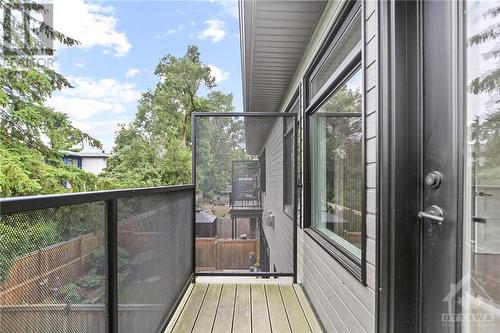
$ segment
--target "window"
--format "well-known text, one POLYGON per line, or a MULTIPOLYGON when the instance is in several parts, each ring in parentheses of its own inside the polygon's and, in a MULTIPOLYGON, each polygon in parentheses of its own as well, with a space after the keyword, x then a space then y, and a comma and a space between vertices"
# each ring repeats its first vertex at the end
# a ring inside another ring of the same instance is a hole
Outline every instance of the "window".
POLYGON ((344 8, 343 19, 332 31, 333 36, 329 37, 305 78, 309 95, 309 105, 306 111, 306 142, 305 147, 308 167, 306 177, 307 184, 305 194, 308 207, 306 218, 306 232, 360 280, 364 280, 364 216, 363 212, 364 184, 364 167, 362 105, 361 34, 360 5, 351 3, 344 8))
POLYGON ((346 250, 356 258, 361 258, 362 205, 363 180, 362 145, 361 99, 361 72, 359 68, 351 77, 342 84, 310 118, 311 168, 311 200, 312 204, 311 217, 311 227, 346 250))
MULTIPOLYGON (((284 211, 288 216, 293 218, 294 210, 295 179, 294 169, 295 163, 295 117, 284 117, 283 122, 283 185, 284 183, 283 203, 284 211)), ((287 112, 297 114, 299 107, 299 100, 297 95, 289 108, 288 108, 287 112)))
POLYGON ((344 16, 344 20, 337 29, 339 32, 333 35, 323 53, 315 62, 313 69, 309 71, 307 76, 309 101, 314 99, 330 81, 338 77, 339 73, 345 70, 345 66, 349 64, 359 54, 361 46, 361 17, 360 4, 358 3, 349 11, 344 16))

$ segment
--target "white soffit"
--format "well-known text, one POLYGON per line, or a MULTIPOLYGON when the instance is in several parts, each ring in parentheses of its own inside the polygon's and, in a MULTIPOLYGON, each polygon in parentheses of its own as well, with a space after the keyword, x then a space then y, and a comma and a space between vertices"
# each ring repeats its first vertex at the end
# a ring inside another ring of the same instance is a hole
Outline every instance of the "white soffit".
POLYGON ((239 6, 240 14, 240 26, 244 112, 274 112, 278 111, 285 93, 301 59, 324 7, 326 1, 311 0, 307 1, 261 0, 240 0, 239 6))

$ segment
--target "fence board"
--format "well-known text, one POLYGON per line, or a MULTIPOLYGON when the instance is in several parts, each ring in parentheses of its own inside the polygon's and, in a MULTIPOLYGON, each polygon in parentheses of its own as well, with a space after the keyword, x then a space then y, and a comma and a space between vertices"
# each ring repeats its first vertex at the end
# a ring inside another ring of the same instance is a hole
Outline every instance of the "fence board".
POLYGON ((237 239, 239 240, 210 238, 196 238, 196 263, 198 271, 207 270, 248 270, 250 267, 250 254, 253 253, 257 259, 259 256, 259 240, 253 239, 245 240, 237 239))

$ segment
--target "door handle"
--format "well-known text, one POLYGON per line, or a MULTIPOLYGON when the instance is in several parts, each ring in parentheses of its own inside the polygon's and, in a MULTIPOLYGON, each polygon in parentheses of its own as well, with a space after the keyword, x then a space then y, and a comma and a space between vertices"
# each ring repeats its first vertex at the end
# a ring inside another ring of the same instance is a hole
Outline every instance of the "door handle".
POLYGON ((433 205, 429 207, 424 211, 422 211, 418 212, 418 217, 424 219, 428 219, 435 222, 440 223, 444 221, 443 212, 443 211, 439 206, 433 205))

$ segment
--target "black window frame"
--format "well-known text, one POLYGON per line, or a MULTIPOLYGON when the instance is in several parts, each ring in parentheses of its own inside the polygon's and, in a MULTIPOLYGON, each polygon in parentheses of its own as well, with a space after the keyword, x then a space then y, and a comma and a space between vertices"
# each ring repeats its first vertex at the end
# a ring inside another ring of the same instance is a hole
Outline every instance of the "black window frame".
MULTIPOLYGON (((297 117, 289 119, 283 118, 283 162, 283 211, 292 221, 294 218, 295 202, 295 198, 297 190, 297 186, 296 182, 297 176, 295 170, 296 156, 296 122, 297 117), (291 140, 291 148, 286 147, 289 140, 291 140), (288 193, 289 184, 291 184, 291 193, 288 193), (289 121, 293 122, 290 126, 286 126, 289 121), (286 171, 288 167, 290 170, 290 174, 286 171)), ((297 89, 286 108, 285 112, 291 113, 296 105, 300 113, 300 107, 299 90, 297 89)))
MULTIPOLYGON (((310 96, 311 77, 315 74, 325 61, 336 43, 347 29, 354 21, 357 15, 361 15, 361 2, 349 1, 343 5, 336 24, 332 28, 328 36, 311 64, 304 77, 304 129, 303 133, 304 147, 303 175, 304 179, 304 231, 361 283, 366 286, 366 200, 365 131, 364 96, 365 92, 362 90, 362 103, 361 117, 362 145, 361 149, 362 159, 362 185, 363 189, 361 207, 362 214, 361 223, 362 227, 361 234, 361 257, 355 256, 341 245, 312 226, 311 189, 311 160, 310 117, 323 106, 345 81, 351 78, 358 70, 363 71, 362 42, 363 38, 362 34, 360 41, 352 53, 347 57, 343 61, 315 96, 310 96)), ((362 89, 364 86, 364 75, 362 71, 362 89)))

